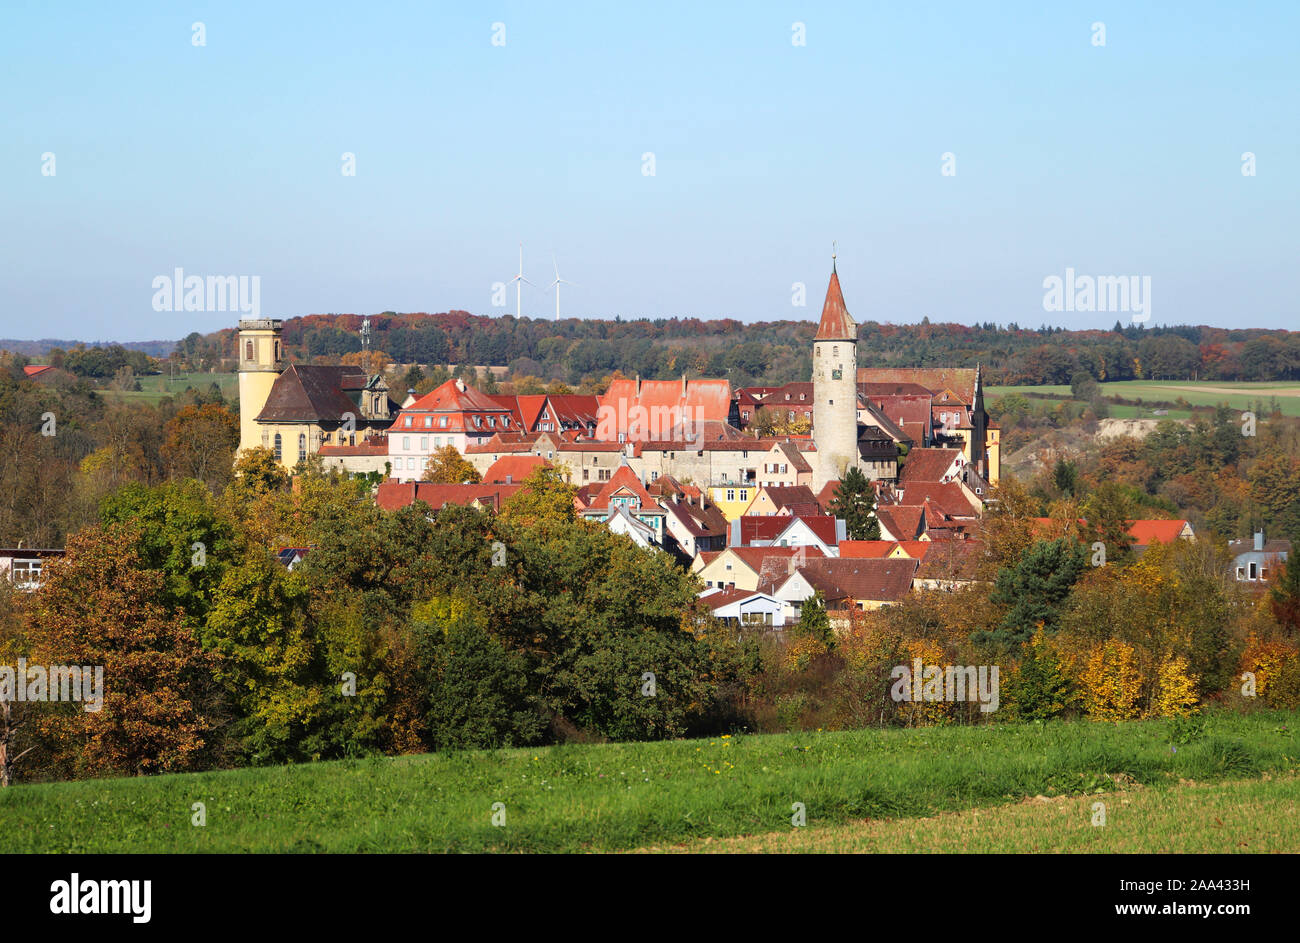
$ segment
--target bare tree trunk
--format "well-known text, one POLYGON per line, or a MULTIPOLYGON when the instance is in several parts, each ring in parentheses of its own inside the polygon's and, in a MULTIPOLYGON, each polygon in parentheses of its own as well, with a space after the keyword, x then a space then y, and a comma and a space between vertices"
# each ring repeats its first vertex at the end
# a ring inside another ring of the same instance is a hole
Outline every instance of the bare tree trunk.
POLYGON ((21 758, 31 751, 35 747, 30 747, 15 756, 9 756, 15 732, 22 727, 22 722, 13 723, 13 704, 7 700, 0 700, 0 787, 9 787, 12 783, 13 769, 21 758))

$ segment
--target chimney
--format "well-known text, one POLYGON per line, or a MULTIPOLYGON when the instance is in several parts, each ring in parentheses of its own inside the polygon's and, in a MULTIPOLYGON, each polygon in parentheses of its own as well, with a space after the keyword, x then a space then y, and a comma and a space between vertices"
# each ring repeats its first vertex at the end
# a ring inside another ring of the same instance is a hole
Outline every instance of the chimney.
POLYGON ((682 397, 684 400, 687 396, 687 378, 686 373, 683 373, 682 378, 682 397))
POLYGON ((1254 533, 1254 550, 1261 553, 1264 549, 1265 543, 1265 534, 1263 528, 1254 533))
POLYGON ((635 395, 639 398, 641 394, 641 379, 638 373, 636 379, 635 395))
POLYGON ((462 379, 457 379, 455 385, 457 390, 461 392, 466 392, 466 385, 462 379))

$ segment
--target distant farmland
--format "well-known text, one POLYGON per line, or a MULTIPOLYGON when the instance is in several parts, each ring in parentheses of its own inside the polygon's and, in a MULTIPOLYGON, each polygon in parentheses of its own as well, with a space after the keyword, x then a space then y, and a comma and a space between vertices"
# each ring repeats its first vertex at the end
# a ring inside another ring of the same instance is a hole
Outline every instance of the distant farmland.
POLYGON ((141 391, 118 391, 110 389, 102 389, 97 391, 102 395, 121 399, 130 402, 144 402, 155 405, 167 396, 175 396, 190 388, 206 391, 212 383, 217 383, 227 401, 238 397, 238 374, 231 372, 206 373, 197 372, 177 375, 173 378, 166 374, 159 376, 138 376, 141 391))
MULTIPOLYGON (((1285 416, 1300 416, 1300 383, 1292 382, 1167 381, 1134 380, 1102 383, 1100 388, 1105 399, 1143 400, 1143 406, 1116 405, 1110 410, 1113 416, 1124 418, 1150 418, 1155 404, 1172 404, 1181 399, 1192 407, 1212 407, 1223 403, 1235 410, 1253 409, 1261 400, 1267 410, 1272 399, 1285 416)), ((1070 387, 1066 385, 1022 386, 993 386, 989 390, 990 399, 996 400, 1013 392, 1029 397, 1071 397, 1070 387)), ((1189 411, 1170 407, 1169 416, 1173 418, 1187 418, 1189 411)))

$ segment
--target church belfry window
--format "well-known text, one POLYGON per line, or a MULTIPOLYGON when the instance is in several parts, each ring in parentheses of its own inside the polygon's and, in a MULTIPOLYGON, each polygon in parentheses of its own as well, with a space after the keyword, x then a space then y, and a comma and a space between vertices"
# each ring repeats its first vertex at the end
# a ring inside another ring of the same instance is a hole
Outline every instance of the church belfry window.
POLYGON ((274 437, 274 457, 276 461, 282 461, 282 439, 281 434, 276 433, 274 437))
POLYGON ((254 358, 254 352, 253 343, 250 339, 246 341, 245 356, 246 361, 252 361, 254 358))
POLYGON ((298 450, 299 458, 305 457, 307 448, 306 441, 306 434, 299 434, 298 439, 298 450))

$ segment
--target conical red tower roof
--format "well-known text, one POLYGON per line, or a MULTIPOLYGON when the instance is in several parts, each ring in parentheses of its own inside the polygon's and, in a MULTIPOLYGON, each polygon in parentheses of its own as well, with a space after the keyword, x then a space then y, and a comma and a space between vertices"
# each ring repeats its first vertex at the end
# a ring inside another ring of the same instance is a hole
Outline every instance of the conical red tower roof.
POLYGON ((834 265, 828 288, 819 327, 814 340, 856 340, 856 323, 847 311, 837 274, 834 265))

